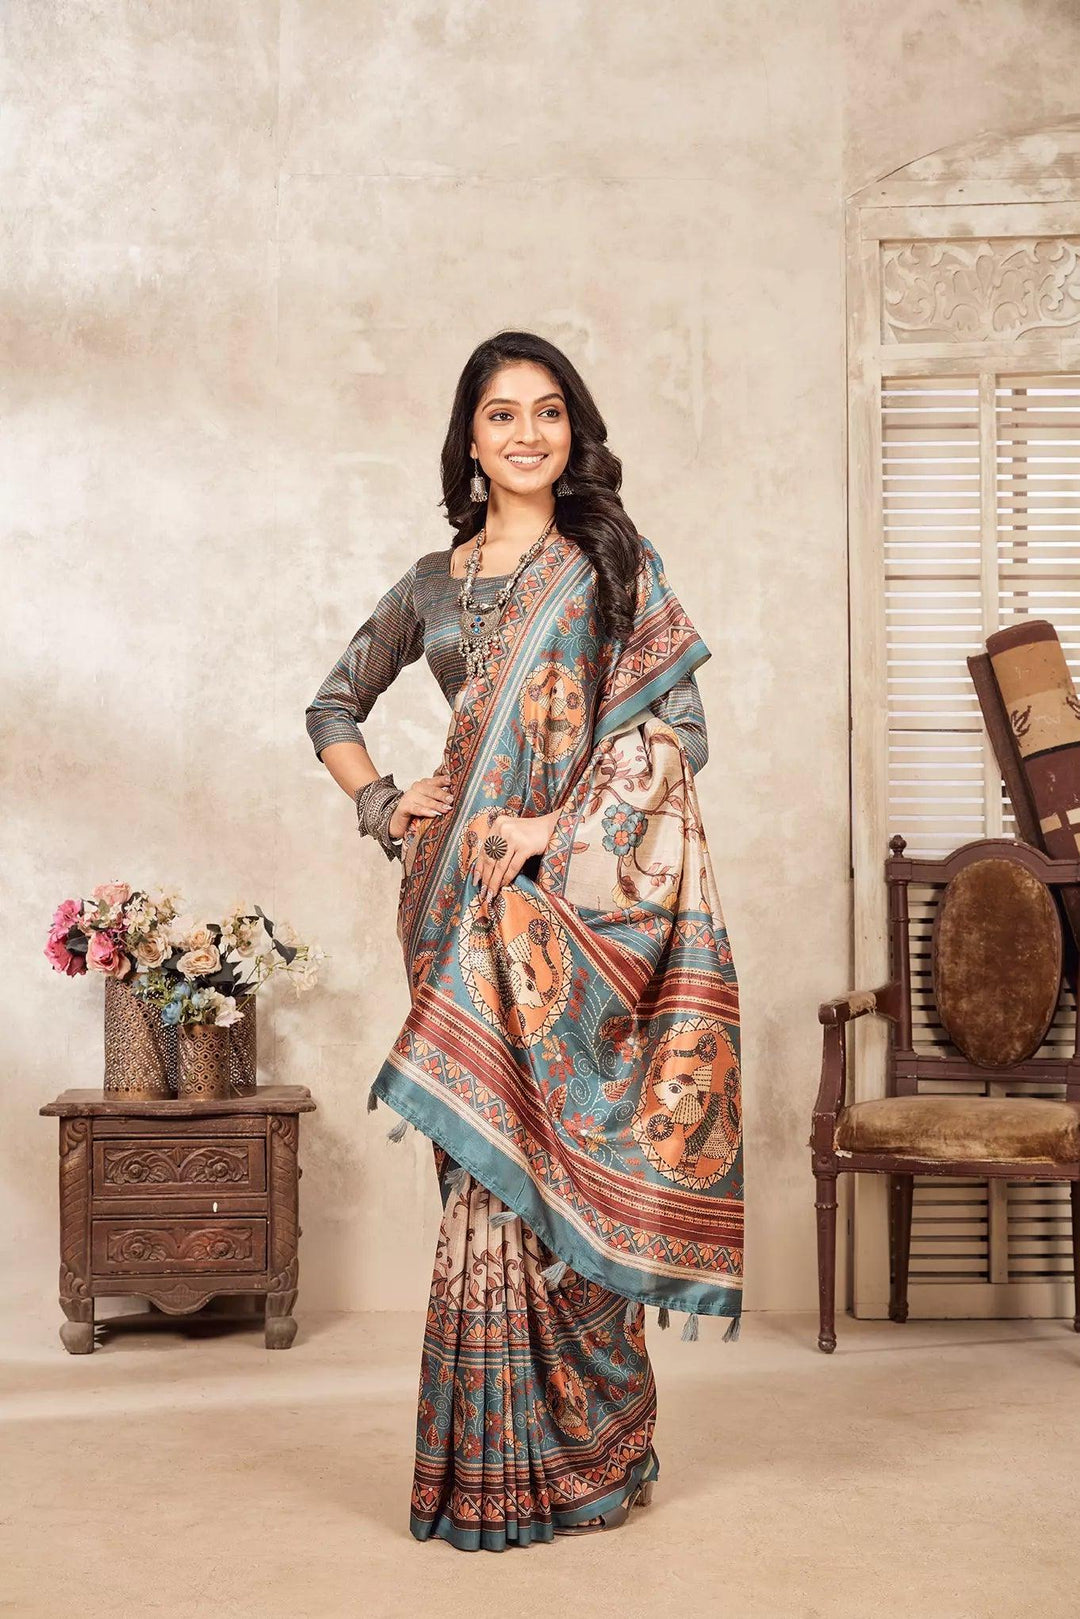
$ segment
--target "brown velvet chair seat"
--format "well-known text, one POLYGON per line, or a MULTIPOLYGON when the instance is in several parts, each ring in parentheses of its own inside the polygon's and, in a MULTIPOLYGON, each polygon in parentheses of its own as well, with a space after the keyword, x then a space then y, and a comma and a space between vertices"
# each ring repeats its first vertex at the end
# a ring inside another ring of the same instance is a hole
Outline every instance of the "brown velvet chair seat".
POLYGON ((851 1153, 883 1153, 932 1160, 1047 1160, 1058 1164, 1080 1161, 1080 1105, 1039 1098, 1004 1098, 910 1095, 868 1100, 840 1108, 836 1118, 835 1149, 851 1153))

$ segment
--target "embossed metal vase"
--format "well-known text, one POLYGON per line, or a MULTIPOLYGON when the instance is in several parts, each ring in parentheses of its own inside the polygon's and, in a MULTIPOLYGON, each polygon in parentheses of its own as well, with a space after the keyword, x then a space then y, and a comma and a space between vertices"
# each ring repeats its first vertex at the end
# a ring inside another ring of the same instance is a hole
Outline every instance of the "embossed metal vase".
POLYGON ((244 1014, 239 1021, 228 1028, 231 1092, 235 1095, 250 1095, 256 1091, 257 1052, 256 995, 252 994, 237 1000, 237 1007, 244 1014))
POLYGON ((163 1027, 159 1011, 136 997, 125 982, 110 977, 105 980, 104 1013, 104 1090, 108 1093, 144 1097, 168 1097, 173 1094, 170 1082, 170 1031, 163 1027))
POLYGON ((230 1032, 227 1028, 205 1023, 189 1023, 180 1025, 178 1048, 178 1096, 182 1099, 217 1099, 229 1097, 232 1093, 230 1077, 230 1032))

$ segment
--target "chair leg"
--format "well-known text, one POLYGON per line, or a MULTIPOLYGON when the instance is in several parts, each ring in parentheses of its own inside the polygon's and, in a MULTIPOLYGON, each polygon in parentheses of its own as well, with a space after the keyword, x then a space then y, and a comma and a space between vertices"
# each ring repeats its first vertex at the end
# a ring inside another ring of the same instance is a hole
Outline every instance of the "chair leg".
POLYGON ((818 1348, 825 1353, 832 1353, 836 1346, 835 1319, 835 1276, 837 1195, 837 1172, 815 1172, 817 1195, 816 1202, 819 1296, 819 1329, 818 1348))
POLYGON ((1073 1180, 1070 1184, 1071 1218, 1073 1253, 1074 1287, 1074 1331, 1080 1332, 1080 1181, 1073 1180))
POLYGON ((890 1294, 889 1319, 895 1322, 905 1323, 908 1318, 908 1285, 913 1199, 913 1176, 909 1174, 889 1176, 890 1278, 890 1294))

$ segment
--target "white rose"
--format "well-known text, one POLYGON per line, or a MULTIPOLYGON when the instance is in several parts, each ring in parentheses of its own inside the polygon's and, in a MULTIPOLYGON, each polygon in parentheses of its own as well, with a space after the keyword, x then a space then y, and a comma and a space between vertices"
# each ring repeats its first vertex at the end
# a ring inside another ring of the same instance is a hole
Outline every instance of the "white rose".
POLYGON ((160 931, 145 938, 134 946, 133 954, 140 967, 152 969, 161 965, 172 948, 163 932, 160 931))
POLYGON ((173 920, 169 926, 169 936, 173 944, 187 949, 202 949, 215 943, 207 924, 187 914, 173 920))
POLYGON ((177 966, 181 974, 189 978, 208 975, 218 970, 221 964, 219 951, 214 944, 208 942, 187 950, 179 959, 177 966))

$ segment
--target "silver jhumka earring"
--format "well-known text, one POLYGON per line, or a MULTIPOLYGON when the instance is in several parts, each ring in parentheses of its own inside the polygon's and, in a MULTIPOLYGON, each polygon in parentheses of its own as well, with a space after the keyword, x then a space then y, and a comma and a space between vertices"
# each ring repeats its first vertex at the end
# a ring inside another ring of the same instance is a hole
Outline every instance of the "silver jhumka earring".
POLYGON ((565 471, 554 486, 554 494, 557 496, 566 496, 573 493, 573 487, 568 480, 565 471))
POLYGON ((473 504, 482 504, 488 499, 488 489, 476 458, 473 456, 474 471, 470 481, 470 497, 473 504))

